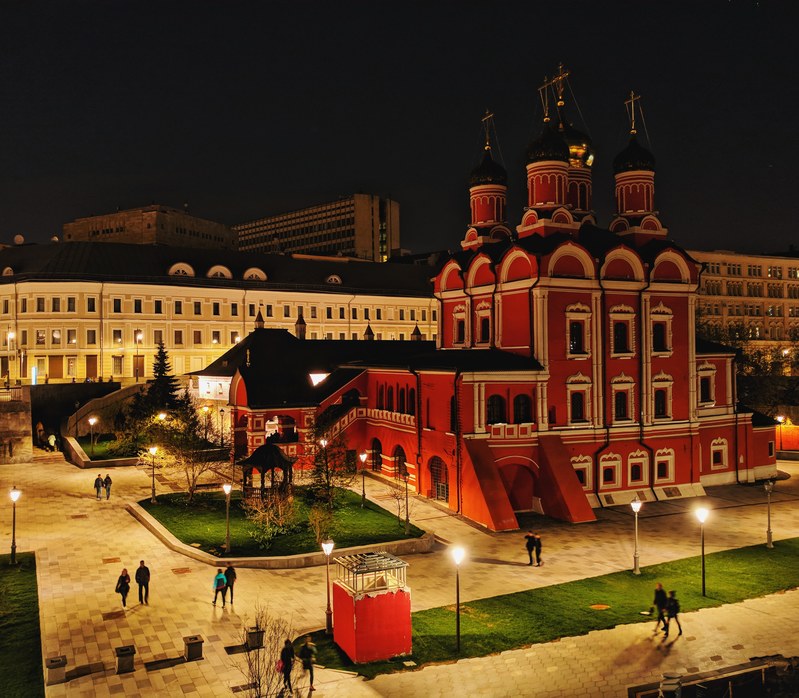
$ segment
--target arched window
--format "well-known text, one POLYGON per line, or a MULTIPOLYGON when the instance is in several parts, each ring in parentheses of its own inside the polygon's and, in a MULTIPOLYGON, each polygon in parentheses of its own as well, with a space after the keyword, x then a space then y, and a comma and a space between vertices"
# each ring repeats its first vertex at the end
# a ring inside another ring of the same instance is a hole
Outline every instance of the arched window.
POLYGON ((395 465, 395 477, 399 478, 404 476, 408 473, 406 463, 407 459, 404 450, 401 446, 396 446, 393 457, 395 465))
POLYGON ((377 392, 377 409, 384 410, 385 402, 385 390, 383 385, 379 385, 377 392))
POLYGON ((432 496, 438 500, 448 502, 449 498, 448 479, 448 475, 447 466, 441 458, 434 456, 429 462, 429 466, 432 488, 432 496))
POLYGON ((407 413, 410 415, 415 415, 416 411, 416 393, 414 388, 410 388, 408 391, 408 396, 407 413))
POLYGON ((397 396, 397 412, 405 414, 406 408, 405 400, 406 396, 405 388, 399 388, 397 396))
POLYGON ((521 393, 520 395, 515 396, 513 403, 514 424, 518 424, 532 422, 532 401, 530 397, 521 393))
POLYGON ((386 394, 386 409, 389 411, 394 411, 394 397, 393 386, 388 386, 386 394))
POLYGON ((380 441, 377 439, 373 439, 371 449, 372 453, 371 454, 372 470, 378 472, 382 471, 382 447, 380 441))
POLYGON ((571 393, 571 421, 585 421, 585 394, 581 391, 575 391, 571 393))
POLYGON ((506 407, 504 398, 498 395, 491 395, 487 401, 487 411, 486 424, 506 423, 506 407))

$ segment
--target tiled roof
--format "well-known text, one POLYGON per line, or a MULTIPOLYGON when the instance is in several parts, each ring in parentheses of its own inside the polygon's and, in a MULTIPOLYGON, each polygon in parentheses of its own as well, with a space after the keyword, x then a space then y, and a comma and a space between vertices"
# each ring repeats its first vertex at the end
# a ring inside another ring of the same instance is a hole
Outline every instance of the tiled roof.
POLYGON ((10 267, 14 275, 0 276, 0 283, 28 280, 88 280, 139 283, 167 283, 171 285, 295 290, 300 289, 327 292, 353 292, 387 295, 432 296, 431 268, 420 266, 354 261, 332 257, 311 259, 288 255, 165 246, 96 242, 64 242, 7 247, 0 250, 0 270, 10 267), (169 275, 170 267, 179 263, 190 264, 196 276, 169 275), (208 270, 219 264, 230 270, 232 278, 207 278, 208 270), (244 272, 253 267, 260 269, 266 274, 267 281, 244 280, 244 272), (338 277, 340 284, 327 281, 332 276, 338 277))

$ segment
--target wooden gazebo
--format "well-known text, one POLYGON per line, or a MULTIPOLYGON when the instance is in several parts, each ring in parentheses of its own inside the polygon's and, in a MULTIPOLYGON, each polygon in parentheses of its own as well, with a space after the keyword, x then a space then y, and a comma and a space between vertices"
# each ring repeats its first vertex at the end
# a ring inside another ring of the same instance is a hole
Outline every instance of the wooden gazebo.
POLYGON ((269 487, 272 491, 276 490, 282 493, 287 492, 293 480, 293 459, 286 455, 282 449, 274 443, 267 443, 258 447, 247 457, 239 461, 236 465, 242 469, 242 491, 245 497, 254 496, 256 492, 260 492, 260 498, 264 498, 267 489, 265 473, 270 472, 270 483, 269 487), (260 474, 260 487, 256 487, 254 481, 254 473, 256 469, 260 474), (275 472, 279 468, 282 472, 282 479, 276 483, 275 472))

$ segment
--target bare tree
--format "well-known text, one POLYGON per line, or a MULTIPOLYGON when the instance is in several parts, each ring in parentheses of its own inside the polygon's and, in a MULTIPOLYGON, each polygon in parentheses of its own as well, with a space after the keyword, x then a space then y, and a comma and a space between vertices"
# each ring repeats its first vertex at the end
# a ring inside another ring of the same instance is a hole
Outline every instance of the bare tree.
POLYGON ((290 531, 296 527, 296 506, 293 495, 271 487, 267 496, 263 500, 259 497, 248 497, 243 503, 245 514, 250 523, 250 535, 265 549, 269 549, 277 536, 290 531))
POLYGON ((327 540, 330 536, 330 532, 333 519, 333 513, 326 507, 315 503, 311 508, 308 515, 309 524, 314 533, 317 545, 321 545, 322 541, 327 540))
POLYGON ((161 455, 164 469, 175 476, 185 478, 188 502, 192 501, 202 478, 205 474, 225 467, 226 463, 209 457, 207 452, 199 450, 186 450, 171 446, 167 446, 162 449, 161 455))
MULTIPOLYGON (((253 617, 254 627, 263 632, 263 646, 259 648, 251 647, 248 641, 250 637, 250 628, 245 626, 242 631, 244 651, 244 666, 236 665, 247 681, 248 695, 254 698, 265 698, 280 695, 283 687, 283 675, 278 669, 278 663, 285 640, 294 638, 295 630, 291 621, 270 613, 268 608, 256 603, 253 617)), ((304 680, 300 661, 295 661, 292 668, 291 677, 292 688, 296 691, 305 689, 299 685, 304 680)))

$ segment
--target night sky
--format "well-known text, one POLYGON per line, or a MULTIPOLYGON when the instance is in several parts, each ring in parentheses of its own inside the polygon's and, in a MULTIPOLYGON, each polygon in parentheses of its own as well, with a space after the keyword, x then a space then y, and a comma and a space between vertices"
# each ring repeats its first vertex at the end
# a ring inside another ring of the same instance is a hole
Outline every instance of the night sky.
POLYGON ((403 246, 417 252, 459 246, 468 216, 467 174, 481 159, 481 116, 487 107, 495 113, 501 160, 509 172, 509 218, 518 225, 524 198, 526 145, 541 129, 538 85, 562 61, 571 72, 570 85, 584 120, 568 96, 569 115, 576 127, 589 133, 595 144, 594 203, 601 225, 608 225, 612 206, 612 158, 627 143, 628 124, 623 101, 631 89, 641 94, 648 135, 639 128, 640 139, 657 156, 656 205, 674 240, 688 248, 772 252, 799 245, 795 211, 799 165, 796 4, 752 1, 527 2, 391 2, 271 2, 23 1, 0 0, 0 243, 22 232, 28 241, 46 242, 68 219, 156 202, 179 207, 187 201, 192 214, 232 224, 361 191, 393 197, 400 202, 403 246))

